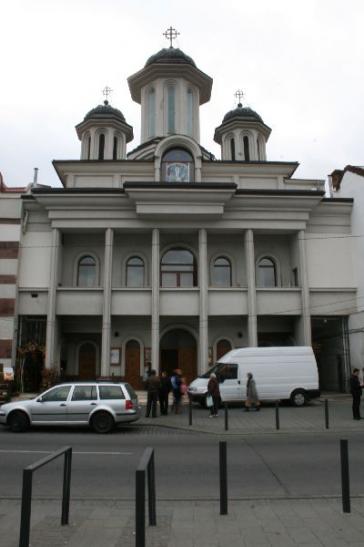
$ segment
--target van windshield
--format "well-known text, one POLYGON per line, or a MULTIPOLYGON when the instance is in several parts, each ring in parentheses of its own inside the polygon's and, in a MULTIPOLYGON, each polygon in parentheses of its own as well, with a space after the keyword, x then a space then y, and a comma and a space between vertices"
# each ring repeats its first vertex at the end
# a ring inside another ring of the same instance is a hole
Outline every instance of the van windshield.
POLYGON ((209 378, 211 373, 215 373, 217 378, 219 382, 223 382, 226 380, 236 380, 238 377, 238 365, 230 363, 217 363, 212 367, 207 372, 200 376, 200 378, 209 378))

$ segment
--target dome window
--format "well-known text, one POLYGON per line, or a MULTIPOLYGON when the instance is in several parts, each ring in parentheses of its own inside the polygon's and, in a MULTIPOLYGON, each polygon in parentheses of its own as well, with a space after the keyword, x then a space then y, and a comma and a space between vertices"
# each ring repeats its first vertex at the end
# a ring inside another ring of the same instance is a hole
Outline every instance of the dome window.
POLYGON ((168 130, 168 134, 174 134, 175 132, 175 86, 173 85, 168 85, 167 92, 167 110, 168 130))
POLYGON ((91 157, 91 136, 89 135, 87 139, 87 159, 90 159, 91 157))
POLYGON ((148 137, 152 137, 155 136, 155 92, 154 88, 151 88, 148 93, 148 137))
POLYGON ((164 154, 162 161, 162 181, 167 182, 181 182, 188 183, 194 181, 194 163, 192 155, 187 150, 175 148, 168 151, 164 154))
POLYGON ((244 156, 245 161, 250 161, 250 155, 249 144, 249 140, 248 136, 244 136, 243 138, 244 156))
POLYGON ((117 155, 118 147, 118 138, 115 136, 114 135, 113 142, 113 160, 117 160, 118 159, 117 155))
POLYGON ((104 134, 100 134, 99 137, 99 145, 98 158, 99 160, 103 160, 104 159, 105 145, 105 136, 104 134))
POLYGON ((234 161, 236 160, 235 147, 235 142, 234 138, 231 138, 230 141, 230 148, 231 160, 234 161))

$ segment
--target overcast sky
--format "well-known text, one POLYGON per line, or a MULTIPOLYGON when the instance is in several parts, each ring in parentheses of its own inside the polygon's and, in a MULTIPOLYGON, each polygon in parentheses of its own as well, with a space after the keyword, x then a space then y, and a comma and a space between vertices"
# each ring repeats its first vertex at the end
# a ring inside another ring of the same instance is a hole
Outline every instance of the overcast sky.
POLYGON ((359 0, 144 0, 3 0, 0 4, 0 75, 0 168, 7 186, 23 186, 32 180, 34 167, 39 167, 39 182, 58 187, 60 183, 51 163, 53 159, 79 159, 80 145, 74 128, 89 110, 102 102, 102 89, 107 85, 114 89, 110 103, 122 111, 128 123, 133 126, 135 138, 128 146, 128 151, 140 144, 140 106, 132 102, 126 79, 144 66, 148 57, 169 44, 162 33, 171 25, 180 32, 176 45, 194 59, 198 67, 214 79, 211 102, 201 107, 201 144, 220 158, 220 148, 213 140, 214 129, 220 124, 225 113, 236 106, 235 91, 241 87, 245 93, 243 103, 257 111, 272 131, 267 147, 268 160, 299 161, 298 177, 325 179, 332 170, 349 164, 363 165, 364 119, 363 96, 364 68, 364 2, 359 0))

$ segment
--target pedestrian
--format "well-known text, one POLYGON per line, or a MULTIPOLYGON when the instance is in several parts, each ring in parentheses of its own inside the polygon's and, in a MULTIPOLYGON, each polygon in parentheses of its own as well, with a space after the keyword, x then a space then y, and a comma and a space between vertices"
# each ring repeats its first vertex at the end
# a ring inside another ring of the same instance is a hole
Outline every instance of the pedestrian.
POLYGON ((170 379, 167 374, 166 371, 162 371, 160 379, 159 396, 159 400, 161 415, 167 415, 168 413, 168 401, 169 393, 171 390, 171 383, 170 379))
POLYGON ((212 404, 210 407, 210 413, 209 417, 218 417, 218 409, 220 402, 220 395, 219 384, 215 373, 211 373, 207 387, 208 396, 212 397, 212 404))
POLYGON ((352 405, 353 419, 357 420, 361 420, 360 411, 360 407, 362 391, 362 386, 360 385, 359 374, 359 369, 354 368, 350 379, 350 391, 352 395, 352 405))
POLYGON ((174 372, 171 378, 171 382, 173 397, 172 411, 177 415, 180 411, 181 399, 182 395, 181 390, 181 370, 177 368, 174 372))
POLYGON ((150 375, 146 382, 147 398, 146 417, 149 417, 151 411, 152 413, 152 418, 155 418, 157 415, 157 406, 158 396, 160 384, 160 379, 156 374, 156 370, 151 370, 150 375))
POLYGON ((247 375, 246 394, 245 407, 245 411, 248 412, 253 405, 255 409, 257 411, 261 410, 260 409, 260 402, 259 400, 255 381, 253 377, 253 374, 249 372, 247 375))

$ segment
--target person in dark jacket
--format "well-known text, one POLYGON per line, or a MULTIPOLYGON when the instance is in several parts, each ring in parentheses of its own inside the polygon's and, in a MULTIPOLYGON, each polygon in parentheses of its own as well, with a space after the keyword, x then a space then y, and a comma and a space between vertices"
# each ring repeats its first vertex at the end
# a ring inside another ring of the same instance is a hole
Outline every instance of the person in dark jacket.
POLYGON ((168 413, 168 401, 169 393, 171 390, 171 383, 170 379, 165 371, 162 371, 160 381, 159 394, 159 398, 160 410, 162 415, 167 415, 168 413))
POLYGON ((146 383, 147 394, 147 398, 146 417, 149 417, 151 411, 152 412, 152 416, 154 419, 157 415, 157 406, 158 396, 160 385, 160 379, 156 374, 156 370, 151 370, 150 375, 146 383))
POLYGON ((360 412, 360 407, 362 391, 362 387, 360 383, 358 375, 359 375, 359 369, 354 368, 350 380, 350 389, 352 396, 352 403, 353 419, 359 420, 361 419, 360 412))
POLYGON ((171 384, 173 395, 173 399, 172 410, 177 415, 180 411, 182 394, 181 391, 182 375, 181 370, 177 368, 171 377, 171 384))
POLYGON ((210 416, 208 417, 217 417, 218 415, 218 411, 220 400, 220 395, 219 384, 215 373, 211 373, 207 388, 208 396, 209 394, 212 398, 212 402, 213 402, 212 406, 210 406, 210 416))

